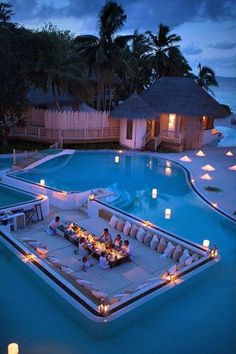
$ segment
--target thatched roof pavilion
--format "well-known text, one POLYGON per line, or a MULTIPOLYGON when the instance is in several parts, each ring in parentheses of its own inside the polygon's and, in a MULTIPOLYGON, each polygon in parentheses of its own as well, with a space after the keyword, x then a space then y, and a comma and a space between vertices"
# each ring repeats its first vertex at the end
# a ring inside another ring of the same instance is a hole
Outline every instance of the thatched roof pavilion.
POLYGON ((218 102, 209 94, 196 83, 193 79, 184 77, 163 77, 157 80, 144 91, 140 95, 143 100, 157 113, 174 113, 189 116, 209 116, 213 118, 219 118, 227 116, 228 114, 218 102))
MULTIPOLYGON (((30 104, 32 106, 37 108, 57 110, 58 108, 56 105, 52 92, 52 90, 47 90, 46 92, 39 88, 32 88, 28 93, 27 97, 30 104)), ((64 93, 59 95, 58 95, 57 99, 60 107, 61 109, 66 110, 66 107, 70 107, 75 110, 83 111, 87 112, 92 111, 94 111, 94 109, 90 107, 82 101, 77 97, 67 92, 64 93)))
POLYGON ((110 117, 110 118, 114 118, 119 119, 119 118, 138 119, 153 119, 157 118, 157 114, 137 93, 133 93, 130 97, 123 102, 111 112, 110 117))

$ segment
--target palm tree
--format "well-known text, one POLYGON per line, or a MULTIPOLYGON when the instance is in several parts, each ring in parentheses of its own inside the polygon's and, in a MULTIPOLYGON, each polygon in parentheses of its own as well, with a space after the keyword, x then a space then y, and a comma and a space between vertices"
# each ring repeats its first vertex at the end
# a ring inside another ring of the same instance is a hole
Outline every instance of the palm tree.
POLYGON ((5 2, 0 2, 0 23, 4 25, 9 22, 13 14, 12 7, 13 6, 9 3, 5 2))
POLYGON ((212 90, 208 87, 211 86, 218 86, 218 83, 215 76, 215 72, 210 68, 206 66, 202 66, 200 62, 198 65, 198 74, 193 76, 193 77, 198 84, 207 91, 212 92, 210 93, 214 94, 212 90))
POLYGON ((108 2, 102 7, 98 17, 98 22, 99 36, 87 35, 81 35, 75 38, 77 57, 81 62, 86 63, 88 79, 96 81, 97 87, 97 109, 106 109, 106 89, 108 89, 109 95, 109 109, 111 105, 111 92, 114 87, 114 82, 118 80, 117 72, 124 70, 127 70, 127 64, 124 59, 124 49, 131 36, 116 36, 117 32, 122 28, 127 18, 121 5, 119 5, 114 2, 108 2))
POLYGON ((70 54, 72 43, 69 32, 65 31, 58 31, 57 28, 49 24, 39 34, 39 49, 38 47, 39 55, 36 67, 35 77, 34 79, 35 85, 41 87, 46 92, 51 89, 53 95, 55 104, 58 110, 60 109, 59 98, 60 95, 66 92, 76 93, 81 98, 89 100, 88 86, 82 78, 78 66, 73 61, 70 54))
POLYGON ((149 31, 146 32, 149 37, 150 41, 150 45, 152 49, 153 53, 151 57, 151 64, 155 73, 156 77, 159 78, 168 74, 168 68, 172 63, 170 59, 170 51, 179 47, 178 43, 181 41, 181 37, 176 34, 170 34, 170 29, 167 25, 159 24, 158 31, 157 35, 154 35, 149 31))
POLYGON ((135 91, 140 92, 146 87, 150 84, 151 76, 152 76, 150 62, 150 53, 151 49, 149 44, 149 40, 146 34, 139 33, 136 29, 130 41, 129 46, 126 46, 124 54, 125 60, 128 64, 128 70, 124 72, 119 73, 119 75, 122 79, 122 84, 123 82, 121 93, 123 99, 127 98, 131 94, 135 91))

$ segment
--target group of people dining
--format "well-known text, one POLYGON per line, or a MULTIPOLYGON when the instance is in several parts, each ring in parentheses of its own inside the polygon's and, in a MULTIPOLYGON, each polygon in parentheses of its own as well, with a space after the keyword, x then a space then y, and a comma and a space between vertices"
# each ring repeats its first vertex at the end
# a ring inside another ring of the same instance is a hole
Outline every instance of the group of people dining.
MULTIPOLYGON (((96 240, 102 243, 103 243, 107 246, 113 246, 114 249, 120 252, 124 256, 128 255, 128 260, 131 261, 134 259, 134 253, 132 248, 130 245, 128 240, 125 240, 123 244, 120 234, 119 235, 118 233, 113 242, 112 238, 107 228, 105 228, 102 233, 96 240)), ((79 246, 79 250, 75 252, 82 256, 81 265, 82 270, 86 271, 87 268, 91 267, 91 263, 90 263, 89 259, 92 255, 89 251, 86 244, 86 240, 84 236, 80 238, 79 246)), ((104 251, 100 254, 98 266, 102 269, 106 269, 110 268, 109 261, 105 251, 104 251)))
MULTIPOLYGON (((113 241, 107 228, 105 228, 100 236, 95 238, 95 240, 108 246, 112 246, 115 250, 120 252, 124 256, 128 256, 128 260, 131 261, 134 259, 134 252, 128 240, 124 240, 123 242, 120 234, 117 234, 113 241)), ((86 271, 86 269, 92 266, 89 260, 92 255, 89 251, 87 246, 85 237, 80 237, 79 246, 78 251, 74 251, 77 255, 77 253, 82 257, 81 262, 81 266, 82 270, 86 271)), ((45 232, 49 235, 55 235, 57 232, 57 228, 61 223, 60 217, 56 216, 49 224, 45 232)), ((106 269, 110 268, 108 257, 104 250, 100 255, 99 260, 99 264, 98 264, 101 269, 106 269)))

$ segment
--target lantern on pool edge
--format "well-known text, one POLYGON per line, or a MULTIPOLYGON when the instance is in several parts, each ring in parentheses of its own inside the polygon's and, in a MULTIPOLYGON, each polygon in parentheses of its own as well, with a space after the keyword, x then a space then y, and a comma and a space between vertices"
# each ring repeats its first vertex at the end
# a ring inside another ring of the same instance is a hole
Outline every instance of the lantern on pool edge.
POLYGON ((116 157, 115 155, 115 163, 119 163, 120 156, 119 158, 118 154, 116 157))
POLYGON ((166 208, 165 211, 165 219, 170 219, 171 215, 171 209, 170 208, 166 208))
POLYGON ((17 343, 10 343, 8 346, 8 354, 19 354, 19 347, 17 343))

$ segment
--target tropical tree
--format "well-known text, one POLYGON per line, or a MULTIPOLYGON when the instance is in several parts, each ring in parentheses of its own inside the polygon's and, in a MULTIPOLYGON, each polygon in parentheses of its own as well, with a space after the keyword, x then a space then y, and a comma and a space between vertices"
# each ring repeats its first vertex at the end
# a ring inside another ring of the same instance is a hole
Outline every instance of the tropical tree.
POLYGON ((75 41, 77 57, 81 62, 86 63, 87 73, 87 78, 91 81, 95 82, 97 87, 97 109, 106 109, 107 99, 107 90, 109 93, 109 101, 108 106, 111 107, 111 93, 115 85, 119 80, 117 73, 128 69, 124 57, 124 49, 131 36, 117 36, 118 31, 122 28, 127 18, 121 5, 114 2, 108 2, 102 7, 98 17, 98 36, 88 35, 81 35, 75 38, 75 41))
POLYGON ((12 14, 11 5, 4 3, 0 3, 0 67, 0 76, 1 80, 0 91, 0 135, 2 144, 7 145, 8 141, 8 137, 10 130, 17 126, 22 126, 25 122, 28 105, 27 98, 28 84, 26 78, 26 73, 29 67, 30 60, 27 49, 34 43, 32 40, 31 32, 10 22, 10 17, 12 14))
POLYGON ((214 92, 208 87, 211 86, 218 86, 218 83, 215 76, 215 72, 210 68, 207 66, 202 66, 200 62, 198 65, 198 73, 197 75, 193 75, 193 77, 198 84, 207 91, 208 91, 212 93, 214 92))
POLYGON ((73 39, 69 31, 60 31, 54 25, 48 24, 41 31, 37 33, 38 39, 38 59, 36 65, 36 69, 33 76, 33 79, 35 86, 40 87, 46 92, 50 89, 54 98, 55 106, 60 110, 59 97, 60 95, 66 92, 71 92, 82 98, 89 100, 89 94, 88 87, 82 77, 78 65, 73 61, 72 57, 73 39))
POLYGON ((181 37, 179 35, 170 33, 171 31, 169 27, 163 24, 159 24, 158 31, 157 35, 154 35, 149 31, 146 32, 150 40, 150 45, 152 49, 152 54, 150 59, 151 61, 151 65, 157 78, 168 75, 168 72, 172 71, 172 67, 175 67, 176 65, 171 59, 171 54, 173 54, 173 50, 177 51, 179 47, 179 42, 181 41, 181 37))

